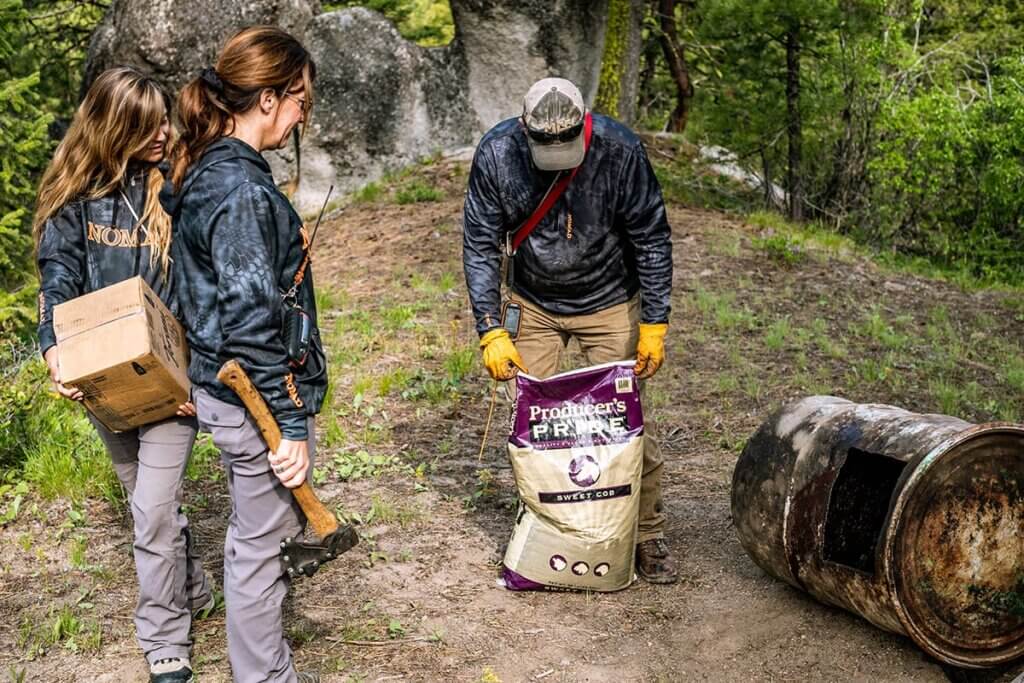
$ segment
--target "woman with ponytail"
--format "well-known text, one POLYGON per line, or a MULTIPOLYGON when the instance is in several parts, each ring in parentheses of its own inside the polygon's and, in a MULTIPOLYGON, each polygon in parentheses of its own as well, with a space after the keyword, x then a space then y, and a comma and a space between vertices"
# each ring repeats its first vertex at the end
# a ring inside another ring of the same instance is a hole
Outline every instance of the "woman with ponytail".
POLYGON ((279 555, 281 539, 298 535, 305 521, 289 490, 311 477, 314 442, 313 418, 323 402, 327 380, 317 327, 312 278, 308 268, 308 240, 298 215, 274 182, 262 152, 283 147, 294 129, 304 124, 311 110, 315 67, 309 53, 296 39, 277 27, 261 26, 246 28, 227 41, 214 67, 206 69, 183 89, 178 99, 181 138, 172 158, 171 178, 161 198, 175 225, 173 270, 180 287, 178 294, 191 352, 189 372, 201 429, 210 431, 221 453, 233 502, 225 546, 224 582, 228 652, 235 682, 317 682, 316 674, 295 672, 291 651, 283 636, 281 607, 288 585, 279 555), (264 399, 284 436, 278 451, 270 452, 239 398, 216 378, 220 366, 229 359, 238 360, 264 399), (292 311, 298 306, 310 322, 309 353, 297 353, 281 332, 286 302, 292 311))
MULTIPOLYGON (((135 276, 141 276, 172 311, 177 309, 170 264, 171 222, 157 200, 164 177, 158 168, 169 144, 169 97, 154 80, 131 68, 119 67, 103 72, 89 88, 40 183, 33 229, 40 280, 38 340, 56 390, 65 398, 82 401, 82 391, 61 383, 52 315, 57 304, 135 276)), ((197 432, 194 407, 190 402, 178 408, 178 417, 115 434, 90 417, 113 462, 117 476, 128 493, 133 520, 135 564, 140 588, 135 617, 137 639, 150 665, 150 680, 156 683, 176 683, 193 679, 189 664, 191 614, 212 609, 215 600, 191 543, 186 518, 181 509, 182 479, 197 432)))

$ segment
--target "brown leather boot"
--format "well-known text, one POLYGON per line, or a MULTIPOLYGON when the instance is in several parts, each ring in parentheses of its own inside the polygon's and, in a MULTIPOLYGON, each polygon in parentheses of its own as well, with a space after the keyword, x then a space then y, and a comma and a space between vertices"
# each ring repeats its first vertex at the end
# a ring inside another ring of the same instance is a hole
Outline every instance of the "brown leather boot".
POLYGON ((670 554, 667 544, 663 538, 649 540, 639 543, 636 547, 636 570, 640 577, 651 583, 658 584, 672 584, 678 580, 678 574, 676 566, 670 554))

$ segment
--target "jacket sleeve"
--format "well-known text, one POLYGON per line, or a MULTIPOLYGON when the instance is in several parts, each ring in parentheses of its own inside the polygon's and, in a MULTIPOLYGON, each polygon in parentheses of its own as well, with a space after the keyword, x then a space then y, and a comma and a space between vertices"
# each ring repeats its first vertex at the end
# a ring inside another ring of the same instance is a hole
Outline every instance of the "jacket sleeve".
POLYGON ((618 213, 634 251, 641 292, 641 323, 668 323, 671 305, 670 300, 673 270, 671 232, 659 183, 650 164, 642 145, 638 144, 625 157, 620 186, 619 209, 618 213))
POLYGON ((500 272, 502 256, 502 240, 504 233, 503 216, 490 148, 481 146, 474 157, 470 173, 464 208, 464 229, 463 262, 466 282, 477 330, 481 336, 489 330, 500 326, 500 272))
POLYGON ((75 202, 67 206, 44 224, 37 255, 37 263, 40 275, 38 338, 41 353, 45 355, 46 351, 57 343, 53 325, 53 310, 56 305, 79 296, 84 288, 86 273, 86 250, 84 230, 81 220, 79 203, 75 202))
POLYGON ((297 390, 281 336, 282 322, 281 295, 277 288, 278 277, 274 270, 277 231, 288 229, 288 216, 268 194, 265 188, 246 182, 234 190, 213 213, 210 224, 210 253, 217 280, 217 305, 224 341, 219 353, 221 362, 234 358, 240 363, 266 402, 286 439, 303 440, 307 437, 306 410, 297 390))

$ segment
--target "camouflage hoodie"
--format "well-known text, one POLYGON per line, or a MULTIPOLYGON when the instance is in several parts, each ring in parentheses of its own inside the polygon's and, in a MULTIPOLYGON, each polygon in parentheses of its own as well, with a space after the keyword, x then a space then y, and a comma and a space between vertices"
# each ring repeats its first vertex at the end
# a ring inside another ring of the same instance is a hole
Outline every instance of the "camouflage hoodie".
POLYGON ((141 276, 172 311, 177 313, 177 305, 172 293, 172 275, 164 272, 159 263, 150 263, 151 247, 145 226, 137 226, 131 210, 141 217, 146 201, 146 181, 147 167, 134 167, 129 169, 120 189, 105 197, 94 199, 81 199, 69 203, 48 220, 43 227, 37 257, 40 280, 38 334, 42 354, 57 343, 52 321, 53 309, 58 304, 135 276, 141 276))
POLYGON ((256 150, 239 139, 225 137, 213 143, 188 172, 179 192, 168 183, 159 197, 165 209, 172 217, 175 233, 172 249, 173 268, 180 310, 191 351, 189 380, 222 401, 241 406, 241 400, 215 377, 225 361, 235 358, 244 368, 267 403, 285 438, 298 441, 307 438, 306 416, 320 412, 328 380, 316 317, 312 274, 308 268, 297 299, 313 321, 313 350, 302 367, 290 367, 282 337, 282 293, 288 290, 304 256, 308 240, 300 218, 273 181, 268 164, 256 150))

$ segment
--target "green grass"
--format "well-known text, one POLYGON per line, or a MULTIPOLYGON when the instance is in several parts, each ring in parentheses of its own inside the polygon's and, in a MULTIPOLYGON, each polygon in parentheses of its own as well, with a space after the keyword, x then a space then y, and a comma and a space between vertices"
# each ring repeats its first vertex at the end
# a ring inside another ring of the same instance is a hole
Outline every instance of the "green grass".
POLYGON ((1014 353, 1011 348, 1007 348, 1002 355, 1004 360, 999 369, 1000 379, 1013 391, 1020 395, 1024 395, 1024 357, 1019 352, 1014 353))
POLYGON ((384 189, 380 183, 376 182, 369 182, 358 190, 354 192, 352 196, 354 201, 358 203, 371 203, 377 201, 383 193, 384 189))
POLYGON ((436 296, 444 294, 452 290, 460 281, 458 277, 453 273, 449 271, 445 271, 435 278, 426 273, 414 272, 411 277, 410 283, 413 289, 417 292, 436 296))
POLYGON ((421 181, 416 180, 405 186, 398 189, 395 194, 395 202, 401 205, 416 203, 440 201, 444 196, 444 192, 437 188, 427 185, 421 181))
POLYGON ((394 639, 400 638, 406 636, 406 629, 398 619, 390 619, 387 628, 389 638, 394 639))
POLYGON ((394 524, 402 528, 407 527, 422 517, 420 510, 414 506, 397 502, 376 493, 371 496, 371 505, 363 519, 366 524, 378 523, 389 524, 394 524))
MULTIPOLYGON (((746 214, 746 220, 751 224, 782 235, 786 241, 845 260, 855 255, 872 260, 884 270, 892 273, 911 274, 952 283, 966 290, 993 289, 1011 293, 1011 298, 1024 291, 1024 283, 1005 282, 986 275, 980 275, 970 268, 970 264, 945 264, 922 257, 895 252, 890 249, 880 250, 859 242, 849 236, 821 223, 793 224, 777 212, 757 210, 746 214)), ((785 246, 781 240, 768 247, 769 252, 785 246)), ((1024 308, 1018 313, 1024 318, 1024 308)), ((1012 301, 1007 301, 1008 307, 1013 306, 1012 301)), ((785 260, 784 254, 776 252, 781 257, 785 260)))
POLYGON ((220 466, 220 452, 213 443, 212 438, 209 434, 199 434, 192 451, 185 473, 186 479, 193 482, 202 480, 219 481, 224 477, 223 470, 220 466))
POLYGON ((498 490, 497 480, 492 470, 488 468, 480 468, 477 473, 477 481, 473 491, 463 497, 463 506, 469 509, 475 509, 477 505, 486 499, 490 499, 494 498, 498 490))
POLYGON ((88 547, 88 540, 85 536, 79 535, 73 538, 69 541, 68 556, 69 562, 71 566, 77 569, 83 569, 87 567, 86 558, 86 551, 88 547))
POLYGON ((928 391, 936 403, 938 413, 948 415, 962 417, 973 412, 975 407, 982 402, 982 390, 979 384, 973 381, 963 384, 945 377, 939 376, 931 379, 928 384, 928 391))
POLYGON ((384 397, 394 394, 400 394, 408 388, 414 377, 414 372, 405 367, 398 367, 384 373, 378 380, 378 390, 379 396, 384 397))
POLYGON ((361 397, 367 394, 370 390, 377 383, 372 375, 367 374, 365 375, 358 375, 353 382, 351 391, 354 397, 361 397))
POLYGON ((65 606, 55 613, 51 615, 48 631, 48 642, 52 644, 57 643, 74 637, 82 630, 82 623, 74 614, 70 607, 65 606))
POLYGON ((407 329, 414 326, 414 320, 416 313, 416 307, 412 305, 402 304, 395 305, 383 308, 380 312, 383 327, 390 332, 395 332, 401 329, 407 329))
POLYGON ((452 351, 447 355, 444 361, 444 366, 447 380, 453 385, 457 385, 463 381, 466 377, 476 372, 477 364, 477 350, 472 346, 452 351))
POLYGON ((315 293, 316 307, 319 315, 332 311, 342 309, 348 305, 348 298, 346 293, 335 291, 327 287, 320 286, 316 288, 315 293))
POLYGON ((716 375, 714 388, 718 394, 729 394, 738 391, 740 384, 739 378, 735 373, 729 372, 726 372, 716 375))
POLYGON ((739 258, 741 251, 741 238, 738 233, 730 232, 716 232, 711 237, 711 242, 710 247, 712 252, 731 258, 739 258))
POLYGON ((333 333, 337 335, 354 334, 368 340, 373 337, 377 328, 377 324, 369 312, 362 310, 343 312, 335 322, 333 333))
POLYGON ((793 335, 791 324, 788 316, 783 316, 766 329, 764 337, 767 348, 774 351, 778 351, 785 347, 793 335))
POLYGON ((867 356, 854 361, 850 383, 884 384, 888 382, 891 378, 895 376, 895 370, 889 363, 887 358, 880 358, 873 356, 867 356))
POLYGON ((323 431, 322 436, 322 443, 325 448, 334 448, 346 445, 350 442, 349 432, 341 422, 333 411, 325 411, 318 420, 319 426, 323 431))
POLYGON ((788 265, 793 265, 805 259, 811 250, 820 252, 839 259, 848 259, 850 255, 865 252, 852 239, 822 224, 813 222, 801 224, 793 223, 775 211, 758 210, 750 213, 745 217, 747 222, 767 233, 760 244, 754 243, 771 256, 788 265))
MULTIPOLYGON (((910 340, 908 336, 897 331, 890 322, 885 319, 878 307, 873 307, 865 318, 860 322, 851 324, 851 329, 854 333, 877 341, 884 347, 891 350, 903 349, 909 344, 910 340)), ((901 316, 897 322, 905 327, 909 321, 909 317, 901 316)))
POLYGON ((47 499, 65 497, 77 503, 87 496, 98 495, 117 505, 123 502, 123 497, 106 452, 80 404, 59 397, 51 391, 45 364, 30 349, 15 347, 0 347, 0 465, 3 469, 5 482, 12 483, 12 479, 27 481, 35 491, 47 499))
POLYGON ((795 266, 807 259, 807 251, 798 240, 779 234, 775 234, 764 237, 757 237, 752 240, 753 247, 759 250, 776 262, 786 266, 795 266))
POLYGON ((74 502, 81 502, 87 496, 97 495, 115 506, 123 504, 124 496, 105 449, 81 408, 63 399, 53 398, 42 403, 41 410, 29 420, 33 423, 29 429, 38 437, 26 446, 22 475, 44 499, 65 498, 74 502))
POLYGON ((728 332, 740 329, 752 329, 756 324, 756 316, 744 307, 737 306, 735 302, 736 296, 734 292, 715 293, 698 286, 696 293, 696 306, 706 319, 710 319, 718 330, 728 332))
MULTIPOLYGON (((102 643, 102 629, 98 623, 90 619, 83 618, 76 613, 75 606, 66 605, 58 609, 51 609, 46 619, 41 621, 25 616, 20 623, 15 639, 18 648, 23 650, 27 658, 32 659, 44 653, 50 647, 59 646, 74 653, 85 652, 91 653, 99 650, 102 643)), ((86 602, 79 605, 85 608, 86 602)))

